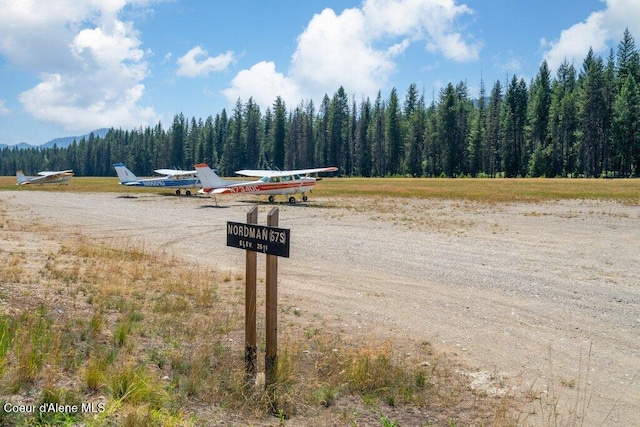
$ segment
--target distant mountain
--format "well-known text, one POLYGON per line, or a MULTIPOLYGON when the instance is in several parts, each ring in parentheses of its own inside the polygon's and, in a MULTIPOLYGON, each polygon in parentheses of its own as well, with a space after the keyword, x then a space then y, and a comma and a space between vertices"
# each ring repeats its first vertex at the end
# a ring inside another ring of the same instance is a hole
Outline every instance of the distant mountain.
MULTIPOLYGON (((77 142, 84 138, 88 138, 92 132, 94 136, 103 138, 105 136, 109 129, 105 128, 100 128, 102 129, 95 130, 87 134, 79 136, 73 136, 56 138, 49 141, 41 145, 33 145, 25 143, 21 143, 11 146, 19 149, 40 148, 52 148, 55 144, 59 148, 65 148, 72 144, 74 140, 77 142)), ((6 147, 6 144, 0 144, 0 149, 6 147)))

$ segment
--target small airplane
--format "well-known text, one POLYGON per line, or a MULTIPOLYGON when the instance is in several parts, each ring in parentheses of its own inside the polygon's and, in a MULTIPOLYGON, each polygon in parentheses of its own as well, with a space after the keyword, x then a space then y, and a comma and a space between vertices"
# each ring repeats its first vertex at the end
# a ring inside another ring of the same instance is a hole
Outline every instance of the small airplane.
POLYGON ((121 185, 130 186, 159 187, 177 187, 175 194, 180 195, 183 188, 187 196, 191 195, 189 188, 201 188, 200 181, 195 170, 187 171, 171 169, 158 169, 153 172, 163 176, 139 178, 122 163, 114 163, 114 167, 120 181, 121 185))
POLYGON ((61 184, 68 181, 72 178, 73 174, 73 170, 51 171, 44 171, 38 172, 37 176, 26 176, 22 170, 18 170, 16 173, 17 185, 36 184, 57 183, 61 184))
POLYGON ((330 167, 282 171, 266 170, 240 170, 235 172, 236 174, 251 177, 261 177, 254 181, 224 181, 205 163, 194 165, 202 183, 202 189, 198 192, 213 195, 222 194, 244 193, 255 194, 267 194, 269 202, 273 203, 276 195, 291 195, 288 200, 292 204, 296 202, 294 194, 302 193, 302 202, 309 199, 305 193, 313 188, 318 179, 308 176, 314 173, 338 171, 338 167, 330 167))

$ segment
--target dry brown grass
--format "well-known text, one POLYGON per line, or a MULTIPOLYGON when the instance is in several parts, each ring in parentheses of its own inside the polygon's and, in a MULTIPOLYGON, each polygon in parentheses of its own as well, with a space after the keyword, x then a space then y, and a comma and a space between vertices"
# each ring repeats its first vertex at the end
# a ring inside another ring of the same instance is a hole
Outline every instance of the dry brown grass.
MULTIPOLYGON (((307 319, 303 328, 298 321, 304 313, 286 308, 279 314, 282 326, 277 381, 268 389, 246 386, 243 368, 244 350, 242 277, 206 269, 146 248, 138 242, 93 241, 82 235, 64 237, 37 224, 17 223, 1 217, 0 237, 12 245, 3 245, 0 256, 0 401, 11 405, 53 403, 64 405, 94 404, 95 412, 74 413, 52 412, 7 413, 0 410, 0 425, 213 425, 222 420, 230 424, 247 425, 275 424, 274 415, 290 425, 379 425, 382 419, 404 425, 513 425, 517 402, 511 396, 500 398, 483 396, 468 389, 468 379, 451 360, 434 352, 429 344, 415 345, 400 339, 394 342, 356 341, 327 329, 322 319, 307 319), (51 241, 46 251, 28 243, 44 239, 51 241)), ((259 356, 259 371, 265 368, 259 356)))
POLYGON ((487 203, 534 202, 573 199, 587 199, 612 200, 630 204, 640 204, 640 181, 636 179, 553 179, 531 178, 518 179, 484 178, 475 179, 469 178, 448 179, 430 178, 333 178, 321 180, 314 192, 320 195, 334 197, 341 196, 345 197, 418 198, 425 198, 474 201, 487 203))
MULTIPOLYGON (((511 179, 497 178, 459 178, 455 179, 435 178, 324 178, 314 189, 314 194, 319 196, 356 198, 365 197, 463 200, 490 203, 529 202, 534 203, 545 201, 576 199, 586 199, 609 200, 635 205, 640 204, 640 179, 574 179, 560 178, 556 179, 534 178, 511 179)), ((153 192, 162 194, 173 195, 173 189, 130 187, 120 185, 116 177, 74 177, 68 184, 60 185, 55 184, 15 186, 15 177, 0 177, 0 190, 21 191, 35 191, 115 192, 125 194, 146 193, 153 192)))

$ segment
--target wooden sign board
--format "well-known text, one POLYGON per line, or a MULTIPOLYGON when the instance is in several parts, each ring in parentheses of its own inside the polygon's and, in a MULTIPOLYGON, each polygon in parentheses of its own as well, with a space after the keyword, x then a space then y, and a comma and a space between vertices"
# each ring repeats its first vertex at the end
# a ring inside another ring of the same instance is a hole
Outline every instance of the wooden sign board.
POLYGON ((290 246, 290 230, 276 227, 234 222, 227 222, 227 246, 288 258, 290 246))

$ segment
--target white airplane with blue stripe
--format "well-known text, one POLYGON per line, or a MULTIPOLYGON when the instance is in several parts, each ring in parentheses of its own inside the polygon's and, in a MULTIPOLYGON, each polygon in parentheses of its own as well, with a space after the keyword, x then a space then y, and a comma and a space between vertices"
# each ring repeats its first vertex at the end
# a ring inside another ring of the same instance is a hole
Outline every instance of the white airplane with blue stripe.
POLYGON ((201 188, 201 184, 196 170, 187 171, 171 169, 157 169, 154 172, 162 176, 139 178, 122 163, 115 163, 114 167, 120 181, 121 185, 130 186, 157 187, 172 187, 176 188, 176 195, 180 195, 183 188, 187 196, 191 195, 190 188, 201 188))

